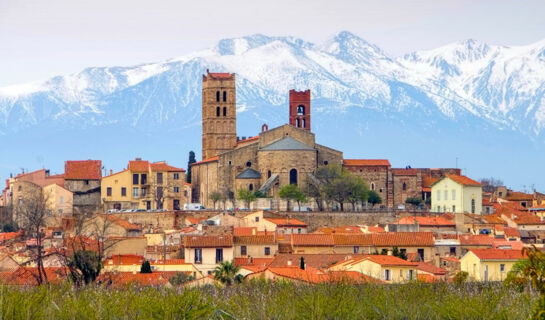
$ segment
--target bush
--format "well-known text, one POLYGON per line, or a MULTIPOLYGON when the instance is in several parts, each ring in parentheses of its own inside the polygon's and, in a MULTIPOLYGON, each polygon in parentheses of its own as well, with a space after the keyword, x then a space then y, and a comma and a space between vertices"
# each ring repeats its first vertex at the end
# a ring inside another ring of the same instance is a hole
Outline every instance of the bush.
POLYGON ((469 276, 467 272, 463 271, 460 271, 454 276, 453 281, 456 286, 460 287, 463 283, 467 281, 468 277, 469 276))

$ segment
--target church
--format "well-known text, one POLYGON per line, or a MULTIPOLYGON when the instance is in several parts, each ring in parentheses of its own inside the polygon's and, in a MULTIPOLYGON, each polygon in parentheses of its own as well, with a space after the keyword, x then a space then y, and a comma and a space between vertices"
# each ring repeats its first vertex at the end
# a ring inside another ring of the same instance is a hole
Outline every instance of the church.
POLYGON ((289 123, 272 129, 264 124, 259 135, 245 139, 238 139, 236 132, 236 75, 231 73, 212 73, 208 71, 202 78, 202 161, 192 164, 192 202, 202 204, 208 208, 214 206, 209 196, 215 192, 234 197, 237 191, 242 188, 277 199, 279 189, 288 184, 295 184, 304 190, 308 180, 319 166, 338 164, 367 182, 369 189, 376 191, 382 200, 382 206, 390 208, 402 208, 409 197, 418 197, 426 201, 431 193, 431 185, 446 174, 461 175, 461 170, 457 168, 442 168, 438 169, 405 167, 400 169, 391 168, 390 162, 385 159, 343 159, 343 152, 316 143, 314 134, 311 130, 311 91, 289 91, 289 123))
POLYGON ((334 163, 342 165, 343 161, 342 152, 315 143, 315 135, 311 131, 311 90, 301 91, 289 90, 289 123, 269 130, 266 124, 257 136, 242 140, 238 139, 236 133, 236 75, 228 73, 212 73, 207 71, 202 80, 202 150, 203 160, 192 165, 192 186, 193 202, 201 203, 206 207, 213 207, 209 194, 216 192, 224 194, 233 193, 242 188, 252 191, 259 191, 264 195, 276 197, 279 189, 288 184, 295 184, 303 189, 309 176, 320 166, 334 163))

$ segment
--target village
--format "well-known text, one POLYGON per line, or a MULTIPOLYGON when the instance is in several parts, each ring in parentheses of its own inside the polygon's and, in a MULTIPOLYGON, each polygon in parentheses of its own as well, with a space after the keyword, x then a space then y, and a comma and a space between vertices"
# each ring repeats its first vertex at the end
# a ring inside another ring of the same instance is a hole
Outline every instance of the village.
POLYGON ((523 248, 542 249, 545 243, 545 194, 536 191, 518 192, 489 179, 477 181, 478 177, 466 177, 460 168, 392 168, 388 159, 345 159, 342 152, 317 143, 311 128, 311 91, 290 90, 286 124, 269 130, 267 123, 254 137, 238 137, 236 130, 236 75, 232 73, 214 73, 207 70, 202 79, 202 160, 191 159, 187 168, 174 167, 166 161, 127 159, 127 167, 119 172, 105 171, 101 160, 65 160, 64 173, 54 174, 44 168, 12 175, 6 181, 0 197, 0 218, 3 231, 0 235, 0 280, 3 284, 27 286, 70 281, 80 284, 94 282, 113 287, 134 284, 142 286, 182 286, 225 285, 255 279, 314 284, 336 282, 387 284, 412 282, 452 282, 456 277, 479 282, 505 281, 514 264, 526 258, 523 248))

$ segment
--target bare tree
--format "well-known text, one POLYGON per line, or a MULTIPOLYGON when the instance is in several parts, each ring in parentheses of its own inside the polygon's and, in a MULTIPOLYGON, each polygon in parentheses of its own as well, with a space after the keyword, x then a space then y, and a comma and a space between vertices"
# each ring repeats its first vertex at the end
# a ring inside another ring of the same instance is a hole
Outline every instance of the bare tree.
POLYGON ((490 193, 494 192, 497 187, 502 186, 504 185, 502 180, 492 177, 488 178, 482 178, 481 180, 482 188, 483 192, 490 192, 490 193))

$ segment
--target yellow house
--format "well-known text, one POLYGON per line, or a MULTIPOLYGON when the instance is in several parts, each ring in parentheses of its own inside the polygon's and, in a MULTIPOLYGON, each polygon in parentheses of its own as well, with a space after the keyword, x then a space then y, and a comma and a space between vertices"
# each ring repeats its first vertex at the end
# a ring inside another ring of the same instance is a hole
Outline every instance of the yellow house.
POLYGON ((237 236, 234 236, 233 240, 234 244, 234 257, 238 258, 240 257, 265 258, 269 258, 273 257, 277 254, 278 250, 278 243, 275 234, 270 232, 265 235, 237 236))
POLYGON ((101 198, 105 210, 125 210, 129 209, 150 210, 180 210, 185 202, 189 199, 188 187, 185 182, 185 170, 168 165, 166 162, 158 162, 152 163, 138 159, 130 161, 127 169, 120 172, 103 177, 101 183, 101 198))
POLYGON ((193 235, 189 235, 184 238, 184 256, 186 262, 194 264, 196 268, 204 274, 209 274, 221 263, 225 261, 234 261, 233 239, 232 235, 209 236, 193 235))
MULTIPOLYGON (((48 208, 48 217, 55 217, 59 218, 66 217, 71 217, 73 212, 73 194, 72 192, 57 184, 51 184, 44 187, 43 188, 44 197, 46 198, 46 204, 48 208)), ((59 223, 60 223, 60 219, 57 219, 59 223)))
POLYGON ((460 259, 461 271, 465 271, 469 274, 469 278, 475 281, 503 281, 514 264, 519 260, 524 258, 522 254, 521 250, 501 249, 471 249, 460 259))
POLYGON ((366 255, 342 261, 328 268, 329 271, 354 271, 383 281, 387 283, 401 283, 417 279, 417 263, 407 261, 397 257, 389 255, 366 255))
POLYGON ((448 174, 435 182, 431 186, 431 209, 435 212, 454 212, 461 213, 482 214, 482 187, 480 183, 465 176, 452 175, 448 174))

